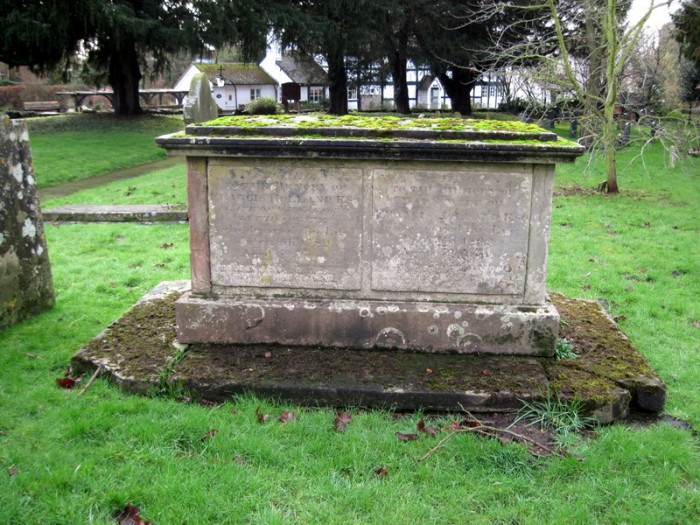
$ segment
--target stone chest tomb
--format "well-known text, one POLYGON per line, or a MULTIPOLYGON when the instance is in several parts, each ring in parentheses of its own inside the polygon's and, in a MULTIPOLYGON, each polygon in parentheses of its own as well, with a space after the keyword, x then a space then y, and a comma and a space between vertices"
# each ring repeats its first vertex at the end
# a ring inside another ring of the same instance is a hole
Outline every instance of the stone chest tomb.
POLYGON ((546 295, 546 260, 555 162, 572 162, 583 149, 535 126, 521 123, 467 120, 280 115, 227 117, 187 128, 186 133, 160 137, 157 142, 171 154, 187 156, 191 251, 192 290, 176 303, 178 339, 184 343, 276 344, 352 348, 390 348, 426 352, 537 355, 553 355, 560 317, 546 295))

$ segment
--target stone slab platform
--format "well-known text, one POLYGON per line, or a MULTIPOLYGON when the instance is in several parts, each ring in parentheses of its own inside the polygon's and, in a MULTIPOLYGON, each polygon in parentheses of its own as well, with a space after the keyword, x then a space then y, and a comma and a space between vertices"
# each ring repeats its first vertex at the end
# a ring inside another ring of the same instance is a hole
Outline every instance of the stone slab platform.
POLYGON ((363 349, 397 349, 436 353, 549 356, 553 354, 559 327, 559 315, 551 303, 540 306, 459 304, 397 301, 339 300, 308 301, 300 299, 202 298, 187 293, 176 302, 177 336, 179 341, 185 343, 264 344, 363 349))
POLYGON ((50 209, 43 212, 43 221, 58 222, 126 222, 149 223, 183 223, 188 221, 188 211, 179 206, 167 205, 67 205, 50 209))
POLYGON ((631 342, 597 304, 552 293, 552 299, 564 320, 561 335, 573 342, 579 355, 578 359, 558 361, 553 358, 423 354, 399 351, 374 351, 262 345, 241 346, 205 344, 183 345, 176 340, 174 302, 190 286, 187 281, 162 283, 72 357, 74 371, 87 373, 102 365, 104 375, 126 390, 134 393, 166 392, 174 385, 209 400, 225 400, 241 393, 249 393, 313 406, 380 407, 402 410, 414 410, 493 412, 518 410, 523 400, 534 401, 555 394, 565 399, 577 398, 583 401, 585 409, 604 424, 625 417, 632 406, 655 412, 662 411, 665 399, 665 386, 631 342))

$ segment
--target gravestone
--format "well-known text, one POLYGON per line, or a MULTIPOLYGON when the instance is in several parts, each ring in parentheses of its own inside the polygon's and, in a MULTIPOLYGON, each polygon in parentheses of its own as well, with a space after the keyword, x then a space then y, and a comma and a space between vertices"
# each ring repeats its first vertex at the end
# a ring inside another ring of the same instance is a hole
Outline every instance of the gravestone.
POLYGON ((569 134, 571 138, 578 138, 578 122, 576 118, 572 118, 570 121, 570 125, 569 134))
POLYGON ((10 120, 6 116, 0 125, 0 330, 52 307, 55 301, 51 272, 33 170, 28 133, 24 123, 10 120))
POLYGON ((622 146, 628 145, 631 139, 631 129, 632 125, 629 121, 624 124, 623 129, 623 133, 618 136, 618 144, 622 146))
POLYGON ((205 74, 199 73, 193 77, 190 86, 190 90, 183 106, 183 114, 185 123, 189 124, 205 122, 214 119, 218 117, 218 106, 211 92, 210 84, 205 74))
POLYGON ((187 156, 191 254, 192 290, 176 304, 178 340, 184 343, 278 344, 334 347, 401 349, 425 352, 531 355, 553 355, 560 318, 545 294, 546 260, 555 162, 572 162, 584 149, 530 124, 511 125, 512 131, 498 131, 500 125, 481 122, 456 125, 452 119, 402 119, 397 129, 382 129, 382 117, 363 117, 350 126, 347 120, 308 116, 279 120, 268 117, 231 117, 229 126, 187 126, 187 136, 167 136, 156 139, 170 154, 187 156))

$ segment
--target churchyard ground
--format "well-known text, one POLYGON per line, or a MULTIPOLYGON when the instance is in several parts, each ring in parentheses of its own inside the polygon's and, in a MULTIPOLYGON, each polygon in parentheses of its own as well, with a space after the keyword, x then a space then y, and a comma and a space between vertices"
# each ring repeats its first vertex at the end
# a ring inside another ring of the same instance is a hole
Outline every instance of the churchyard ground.
MULTIPOLYGON (((334 431, 335 410, 295 407, 245 396, 214 408, 178 402, 174 391, 142 397, 127 394, 99 379, 83 394, 58 388, 54 379, 62 377, 72 354, 160 281, 189 278, 187 225, 46 224, 57 299, 56 308, 25 323, 0 332, 0 523, 110 523, 110 514, 130 503, 140 508, 142 517, 156 523, 589 523, 692 523, 700 513, 700 451, 697 435, 666 420, 642 427, 617 424, 577 439, 570 449, 578 457, 534 459, 522 445, 459 434, 425 462, 415 461, 447 434, 403 442, 394 433, 411 433, 424 415, 354 410, 346 432, 334 431), (295 413, 294 419, 283 423, 277 419, 284 409, 295 413), (256 411, 274 416, 260 424, 256 411)), ((671 170, 660 144, 650 145, 642 160, 634 143, 619 154, 621 195, 603 196, 589 190, 604 178, 601 164, 586 158, 557 170, 549 262, 549 288, 576 297, 600 299, 664 380, 668 387, 667 414, 700 426, 700 392, 696 386, 700 362, 700 241, 700 161, 691 158, 671 170)), ((176 167, 41 203, 45 207, 66 204, 185 202, 184 167, 176 167)), ((32 138, 37 173, 51 173, 50 137, 32 138)), ((68 139, 59 147, 65 161, 87 155, 68 139)), ((450 422, 450 415, 429 420, 437 429, 450 422)), ((102 152, 107 161, 117 163, 119 154, 102 152)), ((165 131, 151 130, 149 140, 165 131)))

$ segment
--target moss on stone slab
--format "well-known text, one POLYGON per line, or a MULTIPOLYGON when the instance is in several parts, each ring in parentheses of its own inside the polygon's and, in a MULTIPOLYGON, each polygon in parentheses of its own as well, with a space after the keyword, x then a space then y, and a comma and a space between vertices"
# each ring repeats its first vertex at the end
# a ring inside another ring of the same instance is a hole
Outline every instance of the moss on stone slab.
POLYGON ((578 359, 558 362, 559 366, 584 372, 593 378, 603 378, 630 391, 635 401, 643 408, 659 411, 665 397, 665 388, 664 384, 632 342, 619 328, 597 303, 578 299, 572 299, 557 293, 551 293, 550 297, 560 314, 562 321, 560 336, 574 343, 578 359))
POLYGON ((224 399, 236 393, 252 391, 260 395, 285 396, 298 402, 361 404, 376 406, 392 406, 401 398, 416 405, 457 409, 464 399, 474 411, 517 410, 520 399, 542 399, 548 395, 580 399, 586 410, 605 424, 625 416, 631 400, 642 400, 640 405, 659 412, 663 406, 663 384, 631 342, 596 304, 555 294, 551 296, 565 322, 559 335, 574 342, 580 358, 558 362, 553 358, 413 353, 398 351, 378 351, 267 346, 191 345, 185 353, 172 346, 175 339, 175 301, 181 294, 173 293, 164 297, 139 303, 92 341, 73 358, 73 365, 78 371, 102 365, 123 389, 141 393, 165 383, 190 389, 201 395, 224 399))
POLYGON ((255 115, 251 116, 243 115, 222 117, 199 125, 206 127, 238 127, 243 129, 267 127, 289 127, 301 129, 332 128, 351 128, 388 131, 405 130, 473 131, 531 133, 536 134, 547 133, 537 125, 514 121, 505 121, 451 118, 426 118, 406 117, 363 115, 353 114, 342 116, 337 116, 322 114, 307 114, 298 116, 288 115, 255 115))
POLYGON ((608 424, 625 417, 629 414, 630 404, 632 396, 630 392, 605 378, 598 376, 570 367, 550 363, 547 367, 547 373, 550 383, 550 393, 555 395, 562 400, 576 400, 581 402, 584 413, 598 420, 599 424, 608 424))
POLYGON ((176 340, 175 325, 175 312, 174 303, 180 294, 174 293, 162 298, 145 301, 134 306, 91 341, 73 357, 71 365, 76 372, 84 372, 102 365, 106 373, 128 390, 146 393, 147 388, 157 386, 167 370, 170 362, 177 356, 179 350, 171 345, 176 340))

